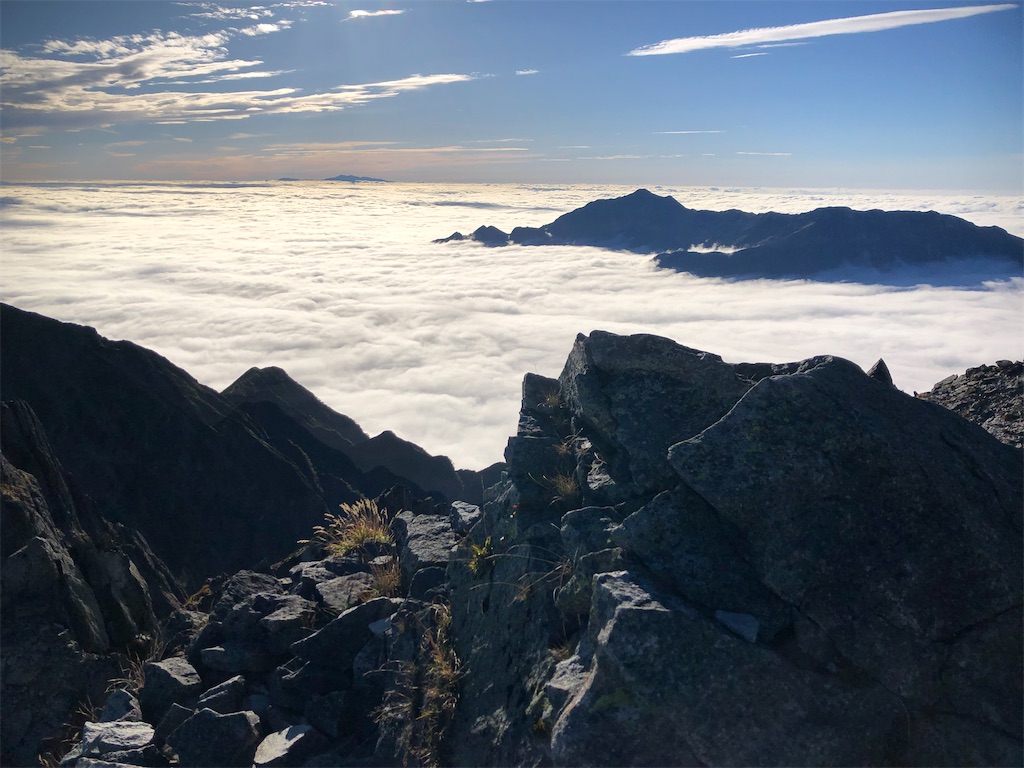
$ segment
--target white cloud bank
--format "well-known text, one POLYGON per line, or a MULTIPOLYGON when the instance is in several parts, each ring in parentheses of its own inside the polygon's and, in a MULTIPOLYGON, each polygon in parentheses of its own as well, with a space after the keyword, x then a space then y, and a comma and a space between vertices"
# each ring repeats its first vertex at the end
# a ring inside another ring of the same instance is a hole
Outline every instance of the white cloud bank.
MULTIPOLYGON (((941 378, 981 363, 1021 356, 1023 280, 986 289, 916 288, 786 281, 725 282, 656 269, 650 257, 583 247, 486 247, 470 242, 433 245, 430 240, 489 223, 508 231, 515 225, 541 225, 584 203, 633 191, 625 187, 395 184, 366 186, 328 183, 121 184, 5 185, 0 218, 0 248, 5 256, 0 299, 59 319, 92 325, 105 335, 150 347, 219 391, 252 366, 279 365, 335 409, 354 418, 371 434, 390 429, 435 453, 447 453, 459 467, 479 468, 500 459, 508 436, 515 432, 522 377, 527 370, 557 377, 577 333, 601 329, 622 333, 653 333, 720 354, 728 361, 791 361, 819 354, 839 354, 866 368, 884 356, 898 385, 906 391, 927 389, 941 378)), ((1021 228, 1020 197, 823 190, 658 189, 695 208, 798 212, 825 205, 940 211, 962 215, 978 223, 1021 228)))
POLYGON ((675 54, 715 48, 734 48, 751 45, 817 38, 830 36, 882 31, 908 26, 958 19, 1016 8, 1016 4, 996 4, 990 5, 900 11, 858 16, 776 27, 756 28, 721 34, 670 39, 632 50, 626 55, 641 56, 675 54))

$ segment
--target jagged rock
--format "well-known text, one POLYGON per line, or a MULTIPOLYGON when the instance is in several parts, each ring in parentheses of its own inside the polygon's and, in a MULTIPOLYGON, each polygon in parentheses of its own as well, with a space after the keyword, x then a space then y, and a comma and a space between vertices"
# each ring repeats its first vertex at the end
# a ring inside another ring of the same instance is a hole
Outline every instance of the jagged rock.
POLYGON ((681 477, 726 520, 744 532, 745 556, 762 584, 824 629, 847 659, 916 704, 933 699, 942 688, 940 671, 949 648, 976 627, 1020 605, 1021 514, 1024 504, 1020 484, 1019 457, 973 425, 872 380, 847 361, 830 358, 805 373, 761 380, 725 418, 696 438, 674 445, 669 459, 681 477), (772 499, 771 514, 765 515, 764 499, 772 499))
POLYGON ((147 598, 146 578, 152 581, 162 611, 177 605, 173 578, 149 550, 143 537, 107 522, 88 498, 80 493, 56 456, 37 416, 25 402, 15 401, 0 405, 2 452, 0 459, 0 551, 3 557, 0 585, 2 668, 0 675, 0 758, 5 764, 32 765, 60 739, 70 713, 86 700, 103 701, 110 679, 123 675, 113 644, 136 655, 150 652, 158 622, 155 604, 147 598), (133 592, 115 575, 131 573, 133 592))
POLYGON ((479 519, 482 514, 481 508, 477 505, 462 501, 454 501, 451 505, 449 516, 450 525, 455 533, 461 535, 465 535, 469 530, 479 519))
POLYGON ((393 526, 399 550, 399 561, 405 583, 411 583, 416 573, 422 569, 432 567, 447 567, 451 550, 458 542, 448 518, 436 515, 415 515, 411 512, 403 512, 394 519, 393 526))
POLYGON ((663 490, 674 477, 665 457, 670 445, 693 436, 720 419, 751 386, 716 355, 687 348, 660 337, 640 335, 622 337, 596 330, 589 337, 579 335, 560 377, 561 396, 578 430, 582 430, 608 465, 611 477, 630 479, 640 493, 663 490))
POLYGON ((624 520, 621 526, 610 533, 613 542, 640 561, 650 572, 687 599, 709 609, 752 614, 758 619, 765 637, 772 638, 792 621, 790 606, 763 584, 749 562, 746 543, 742 530, 721 517, 714 508, 688 486, 684 484, 660 494, 624 520))
POLYGON ((337 668, 351 670, 352 660, 370 638, 370 624, 395 612, 402 602, 391 598, 379 597, 348 609, 318 631, 308 637, 293 644, 292 651, 298 658, 307 661, 312 661, 326 668, 337 668))
POLYGON ((96 723, 88 722, 82 726, 82 735, 83 755, 88 756, 100 756, 109 753, 141 748, 153 741, 154 728, 146 722, 113 721, 96 723))
POLYGON ((420 600, 427 600, 445 584, 446 576, 446 568, 441 566, 430 566, 420 569, 415 573, 409 585, 409 597, 420 600))
POLYGON ((346 702, 349 693, 344 691, 334 691, 326 694, 312 697, 306 705, 304 714, 311 724, 331 739, 336 739, 345 732, 345 724, 347 711, 346 702))
POLYGON ((918 394, 918 397, 938 403, 984 428, 1002 442, 1018 448, 1024 445, 1024 363, 1017 361, 1002 360, 993 365, 983 365, 969 369, 962 375, 948 377, 937 383, 929 392, 918 394))
MULTIPOLYGON (((150 768, 168 768, 171 764, 155 745, 149 744, 144 747, 107 753, 102 756, 103 761, 116 765, 143 766, 150 768)), ((82 758, 74 765, 82 765, 82 758)), ((84 758, 84 760, 91 760, 91 758, 84 758)))
POLYGON ((222 714, 226 714, 240 710, 241 703, 246 690, 246 681, 243 676, 239 675, 205 691, 199 698, 197 704, 198 709, 208 708, 222 714))
POLYGON ((311 725, 296 725, 270 734, 263 739, 256 751, 254 759, 254 766, 298 766, 303 764, 305 758, 322 750, 327 745, 324 739, 311 725))
POLYGON ((276 578, 268 574, 245 570, 241 570, 231 576, 220 588, 220 595, 211 612, 213 618, 219 621, 224 621, 236 605, 242 604, 258 594, 274 594, 283 595, 284 591, 276 578))
POLYGON ((867 372, 867 376, 886 384, 893 385, 893 381, 889 370, 883 359, 880 358, 867 372))
POLYGON ((167 737, 167 742, 178 755, 179 763, 184 768, 202 768, 206 766, 251 766, 253 756, 260 737, 258 716, 252 712, 237 712, 229 714, 220 714, 210 709, 201 709, 183 723, 167 737))
POLYGON ((129 721, 142 721, 141 707, 137 698, 128 691, 123 689, 117 689, 108 696, 100 715, 100 722, 129 721))
POLYGON ((345 576, 335 577, 315 585, 315 592, 319 603, 330 613, 337 615, 358 604, 361 598, 371 591, 373 587, 373 576, 368 573, 363 572, 345 576))
POLYGON ((734 364, 664 341, 596 333, 577 342, 557 391, 539 377, 526 379, 518 436, 510 445, 507 481, 492 490, 479 520, 449 564, 455 641, 467 671, 446 754, 451 763, 591 765, 654 764, 1015 764, 1022 759, 1021 538, 1024 499, 1019 454, 960 418, 903 393, 843 360, 823 356, 791 364, 734 364), (564 469, 562 453, 551 448, 567 434, 580 483, 600 464, 615 488, 614 502, 586 483, 572 506, 555 506, 526 484, 564 469), (715 407, 690 407, 687 390, 700 382, 695 400, 715 407), (563 410, 573 413, 570 431, 558 423, 563 410))
POLYGON ((815 673, 794 668, 770 650, 734 637, 670 596, 662 594, 625 571, 596 576, 590 626, 579 651, 590 670, 554 725, 551 741, 553 757, 559 765, 771 765, 782 764, 861 765, 882 763, 893 726, 903 711, 899 698, 876 683, 846 688, 815 673))
POLYGON ((195 714, 196 709, 182 706, 173 702, 154 730, 153 742, 157 744, 162 744, 166 742, 167 736, 177 729, 179 726, 195 714))
POLYGON ((45 428, 55 455, 106 518, 142 532, 157 555, 175 571, 189 573, 197 582, 206 575, 253 565, 253 557, 274 560, 284 555, 323 518, 324 502, 299 469, 259 435, 259 428, 228 401, 158 355, 128 342, 113 342, 100 337, 94 329, 60 322, 5 305, 0 306, 0 354, 5 362, 0 374, 0 389, 8 399, 22 399, 30 405, 45 428))
POLYGON ((203 689, 202 681, 196 669, 183 657, 173 657, 157 662, 149 662, 144 665, 144 683, 139 693, 139 701, 146 720, 152 723, 158 723, 174 703, 181 704, 197 697, 203 689))

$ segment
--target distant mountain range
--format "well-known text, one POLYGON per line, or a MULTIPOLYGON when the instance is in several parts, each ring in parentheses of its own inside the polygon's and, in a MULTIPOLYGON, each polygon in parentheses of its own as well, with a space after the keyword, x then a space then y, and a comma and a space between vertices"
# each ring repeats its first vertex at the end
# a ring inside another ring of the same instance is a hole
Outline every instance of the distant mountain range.
POLYGON ((827 207, 800 214, 767 213, 757 214, 737 210, 707 211, 688 209, 670 196, 660 196, 642 188, 624 197, 593 201, 541 227, 516 227, 509 235, 494 227, 482 226, 468 237, 458 233, 437 242, 470 239, 489 245, 587 245, 654 254, 659 266, 706 277, 805 278, 819 276, 843 278, 857 271, 896 275, 917 272, 942 282, 956 281, 965 270, 986 279, 1019 275, 1024 271, 1024 240, 996 227, 981 227, 954 216, 931 212, 855 210, 845 207, 827 207))
MULTIPOLYGON (((389 180, 371 177, 358 176, 341 174, 337 176, 323 179, 325 181, 361 182, 375 182, 390 183, 389 180)), ((303 179, 288 177, 283 177, 276 180, 279 181, 302 181, 303 179)))

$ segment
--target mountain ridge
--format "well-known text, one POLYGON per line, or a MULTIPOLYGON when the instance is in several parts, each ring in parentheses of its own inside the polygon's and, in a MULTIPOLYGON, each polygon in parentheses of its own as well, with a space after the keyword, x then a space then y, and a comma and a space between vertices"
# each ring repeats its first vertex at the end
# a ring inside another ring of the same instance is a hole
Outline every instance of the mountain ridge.
POLYGON ((517 227, 507 234, 493 227, 481 227, 468 237, 458 233, 434 242, 473 239, 488 245, 586 245, 653 254, 659 266, 704 277, 747 278, 810 278, 836 271, 867 270, 883 276, 911 267, 934 279, 959 280, 958 268, 972 264, 1003 278, 1024 273, 1024 240, 996 227, 981 227, 954 216, 935 212, 856 210, 846 207, 825 207, 794 215, 772 212, 756 214, 738 210, 708 211, 689 209, 670 196, 659 196, 643 188, 618 198, 592 201, 540 227, 517 227))

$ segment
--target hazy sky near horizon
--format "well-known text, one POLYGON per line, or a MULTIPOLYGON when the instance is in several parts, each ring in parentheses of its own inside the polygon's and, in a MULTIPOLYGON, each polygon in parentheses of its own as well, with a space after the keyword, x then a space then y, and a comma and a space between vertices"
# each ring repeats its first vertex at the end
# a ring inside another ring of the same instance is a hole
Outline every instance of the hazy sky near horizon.
POLYGON ((808 186, 1021 191, 1024 71, 1022 3, 846 1, 808 2, 581 0, 571 2, 266 0, 262 3, 79 0, 70 2, 0 2, 2 180, 323 178, 342 173, 409 181, 808 186))

